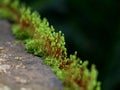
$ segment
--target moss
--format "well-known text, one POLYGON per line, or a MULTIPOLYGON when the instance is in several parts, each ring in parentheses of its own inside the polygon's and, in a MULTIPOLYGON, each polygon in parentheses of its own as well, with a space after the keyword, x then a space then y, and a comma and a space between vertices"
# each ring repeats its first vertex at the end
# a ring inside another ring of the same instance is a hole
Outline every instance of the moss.
POLYGON ((77 52, 76 52, 72 55, 68 56, 67 54, 67 50, 65 46, 66 42, 65 44, 64 34, 61 31, 57 32, 54 31, 56 30, 52 27, 54 26, 50 26, 46 18, 42 19, 41 19, 39 14, 35 11, 33 12, 32 13, 31 8, 26 8, 23 4, 21 5, 18 0, 0 0, 0 16, 5 18, 10 19, 14 21, 14 23, 12 26, 12 30, 15 37, 21 40, 24 40, 25 42, 25 46, 28 52, 38 56, 41 56, 46 64, 52 67, 53 71, 55 72, 59 79, 61 79, 65 88, 63 89, 68 90, 100 90, 100 82, 97 81, 98 72, 95 67, 95 65, 92 65, 90 71, 87 67, 88 65, 88 61, 81 62, 83 61, 81 59, 77 57, 77 52))

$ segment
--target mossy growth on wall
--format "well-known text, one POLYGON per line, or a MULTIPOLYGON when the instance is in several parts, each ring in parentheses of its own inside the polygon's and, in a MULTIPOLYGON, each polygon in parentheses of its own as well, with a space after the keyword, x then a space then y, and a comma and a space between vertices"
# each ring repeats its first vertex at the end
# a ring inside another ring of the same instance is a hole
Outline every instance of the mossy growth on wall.
POLYGON ((72 56, 72 53, 69 57, 67 54, 67 50, 65 46, 66 42, 65 44, 64 34, 61 31, 57 32, 55 32, 55 30, 53 26, 49 25, 49 23, 46 18, 41 19, 39 14, 35 11, 32 12, 31 8, 19 3, 19 0, 0 0, 0 17, 3 18, 7 19, 13 22, 15 22, 11 24, 13 35, 18 39, 24 41, 25 45, 26 48, 29 53, 33 53, 35 55, 42 57, 45 63, 46 64, 52 67, 52 69, 58 77, 61 81, 62 80, 64 87, 64 89, 69 90, 101 90, 100 86, 100 82, 97 81, 98 72, 96 69, 94 63, 89 70, 87 67, 88 65, 88 61, 81 62, 83 61, 81 59, 77 57, 77 53, 75 50, 75 52, 72 56))

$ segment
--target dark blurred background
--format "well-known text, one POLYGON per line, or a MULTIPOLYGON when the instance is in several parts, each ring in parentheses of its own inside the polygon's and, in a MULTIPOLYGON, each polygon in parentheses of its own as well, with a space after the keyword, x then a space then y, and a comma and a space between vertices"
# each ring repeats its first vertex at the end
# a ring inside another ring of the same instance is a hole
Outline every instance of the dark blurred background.
POLYGON ((78 56, 83 60, 89 60, 90 64, 94 63, 99 71, 99 75, 98 79, 103 82, 102 83, 102 90, 120 90, 120 39, 120 0, 20 0, 30 6, 35 10, 39 11, 40 14, 42 18, 46 17, 50 23, 50 25, 53 25, 56 30, 57 31, 62 30, 62 31, 65 35, 66 45, 69 54, 74 53, 74 51, 78 51, 78 56))

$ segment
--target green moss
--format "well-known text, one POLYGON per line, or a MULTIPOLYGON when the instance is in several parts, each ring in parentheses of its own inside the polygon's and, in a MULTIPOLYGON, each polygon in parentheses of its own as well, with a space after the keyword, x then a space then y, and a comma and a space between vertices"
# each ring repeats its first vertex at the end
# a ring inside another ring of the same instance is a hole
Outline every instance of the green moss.
POLYGON ((25 46, 28 52, 38 56, 41 56, 46 64, 52 67, 53 70, 58 77, 58 78, 62 80, 63 84, 66 87, 63 89, 68 90, 100 90, 100 82, 97 81, 98 72, 95 67, 93 64, 90 70, 87 68, 88 64, 88 61, 81 62, 83 61, 81 59, 77 57, 77 52, 76 52, 72 55, 68 56, 67 54, 67 50, 65 46, 66 42, 65 44, 64 34, 61 31, 57 32, 54 31, 56 30, 52 27, 54 26, 50 26, 46 18, 45 18, 42 20, 37 12, 31 12, 31 9, 19 4, 18 0, 0 0, 0 16, 9 19, 9 18, 13 20, 14 22, 14 24, 12 26, 12 30, 15 37, 21 40, 24 40, 25 42, 25 46), (6 9, 6 11, 3 10, 6 9))
POLYGON ((27 29, 22 31, 21 29, 23 29, 18 25, 14 25, 16 24, 12 25, 12 31, 16 38, 21 40, 25 40, 31 37, 31 33, 30 35, 29 29, 28 31, 27 29))

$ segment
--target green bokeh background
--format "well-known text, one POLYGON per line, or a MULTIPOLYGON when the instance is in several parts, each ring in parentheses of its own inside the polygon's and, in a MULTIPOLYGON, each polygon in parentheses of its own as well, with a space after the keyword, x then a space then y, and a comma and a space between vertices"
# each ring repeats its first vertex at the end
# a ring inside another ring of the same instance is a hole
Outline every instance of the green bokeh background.
POLYGON ((78 51, 78 57, 79 57, 83 60, 89 60, 90 64, 95 63, 99 72, 99 76, 98 79, 103 82, 102 83, 102 90, 120 90, 120 1, 118 0, 35 0, 20 0, 30 6, 35 10, 39 11, 40 14, 42 18, 46 17, 50 23, 50 25, 53 25, 56 30, 57 31, 62 30, 62 31, 65 35, 66 45, 69 54, 75 52, 73 51, 78 51))

